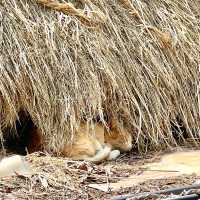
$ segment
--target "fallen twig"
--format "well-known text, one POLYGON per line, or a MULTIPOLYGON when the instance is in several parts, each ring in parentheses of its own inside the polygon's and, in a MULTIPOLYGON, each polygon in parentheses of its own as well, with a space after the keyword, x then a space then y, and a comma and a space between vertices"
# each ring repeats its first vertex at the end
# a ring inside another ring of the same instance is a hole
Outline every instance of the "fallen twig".
POLYGON ((130 198, 132 199, 135 198, 139 199, 151 196, 152 197, 157 197, 157 196, 162 194, 166 195, 173 194, 179 194, 183 192, 184 191, 186 191, 192 189, 198 189, 200 188, 200 184, 195 184, 197 185, 185 186, 187 187, 172 188, 164 190, 156 191, 158 192, 147 192, 136 194, 129 194, 117 196, 114 197, 110 200, 126 200, 130 198))
POLYGON ((170 199, 169 198, 165 200, 168 200, 198 200, 200 197, 198 194, 190 194, 192 195, 187 195, 179 197, 174 198, 170 198, 170 199))

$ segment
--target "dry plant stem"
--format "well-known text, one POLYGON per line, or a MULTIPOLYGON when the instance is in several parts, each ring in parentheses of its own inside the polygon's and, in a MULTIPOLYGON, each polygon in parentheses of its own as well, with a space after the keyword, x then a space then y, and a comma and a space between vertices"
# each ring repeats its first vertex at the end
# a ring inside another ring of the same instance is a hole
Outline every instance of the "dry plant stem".
POLYGON ((76 16, 81 22, 87 26, 94 26, 94 27, 98 25, 98 22, 95 21, 83 14, 83 11, 80 10, 75 8, 72 3, 59 3, 58 1, 54 0, 36 0, 37 2, 45 6, 46 7, 53 9, 59 12, 63 12, 64 13, 72 16, 76 16))
POLYGON ((138 12, 134 7, 130 1, 131 0, 120 0, 121 4, 122 2, 123 7, 130 10, 130 12, 129 13, 135 17, 139 19, 141 19, 141 17, 138 12))
POLYGON ((171 33, 167 33, 163 32, 157 28, 155 27, 147 27, 146 30, 148 30, 152 32, 160 39, 161 43, 162 44, 164 48, 172 48, 172 38, 170 34, 171 33))

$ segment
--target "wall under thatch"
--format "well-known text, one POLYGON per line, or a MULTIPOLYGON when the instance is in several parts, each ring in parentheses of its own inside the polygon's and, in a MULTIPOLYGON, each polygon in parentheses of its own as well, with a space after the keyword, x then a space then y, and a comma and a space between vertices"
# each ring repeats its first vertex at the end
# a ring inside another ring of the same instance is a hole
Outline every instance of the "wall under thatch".
MULTIPOLYGON (((193 138, 199 138, 200 116, 199 86, 200 36, 200 19, 199 14, 200 2, 193 0, 189 1, 181 0, 132 1, 124 0, 118 1, 110 0, 92 1, 88 0, 74 1, 75 8, 69 4, 64 5, 65 1, 33 0, 3 0, 0 4, 0 36, 1 40, 0 59, 1 126, 3 131, 8 125, 15 123, 19 111, 23 109, 30 115, 35 125, 41 129, 46 138, 47 148, 56 150, 73 136, 73 130, 81 120, 91 121, 97 118, 103 121, 105 116, 108 118, 115 117, 133 132, 134 140, 139 149, 145 149, 147 143, 159 148, 168 145, 176 145, 177 139, 184 141, 183 134, 175 133, 173 129, 177 129, 180 124, 185 127, 184 137, 193 138)), ((198 139, 192 141, 198 144, 198 139)))

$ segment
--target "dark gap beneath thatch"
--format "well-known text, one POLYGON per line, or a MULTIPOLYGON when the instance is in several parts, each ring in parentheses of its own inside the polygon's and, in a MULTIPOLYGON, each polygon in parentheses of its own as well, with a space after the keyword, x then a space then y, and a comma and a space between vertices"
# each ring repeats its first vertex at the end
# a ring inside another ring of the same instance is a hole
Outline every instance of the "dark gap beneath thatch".
POLYGON ((171 128, 172 134, 174 138, 178 143, 182 141, 183 140, 188 138, 187 130, 183 122, 180 117, 178 117, 177 115, 176 120, 175 122, 171 121, 170 124, 171 122, 171 128))
POLYGON ((18 114, 19 118, 20 119, 16 120, 15 126, 11 127, 7 127, 3 132, 4 140, 4 144, 3 144, 6 151, 23 155, 26 155, 30 150, 31 152, 35 151, 33 146, 35 145, 36 147, 40 142, 38 137, 38 141, 35 140, 37 140, 36 137, 37 131, 36 133, 37 128, 33 122, 30 116, 27 112, 22 110, 18 114), (33 144, 34 142, 39 143, 37 144, 33 144))

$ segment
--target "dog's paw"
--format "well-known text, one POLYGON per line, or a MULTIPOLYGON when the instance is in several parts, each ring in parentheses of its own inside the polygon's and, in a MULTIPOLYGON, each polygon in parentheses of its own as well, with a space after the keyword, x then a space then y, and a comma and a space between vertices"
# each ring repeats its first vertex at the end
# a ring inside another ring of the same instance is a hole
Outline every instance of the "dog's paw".
POLYGON ((108 160, 115 160, 119 157, 120 153, 120 151, 118 150, 112 150, 109 155, 107 159, 108 160))

